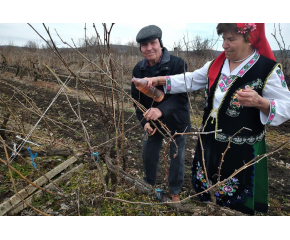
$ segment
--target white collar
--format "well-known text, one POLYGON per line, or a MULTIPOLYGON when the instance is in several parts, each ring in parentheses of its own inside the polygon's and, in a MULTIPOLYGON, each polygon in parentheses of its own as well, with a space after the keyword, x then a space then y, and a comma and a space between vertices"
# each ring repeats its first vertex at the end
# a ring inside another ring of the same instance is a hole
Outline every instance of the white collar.
MULTIPOLYGON (((246 65, 251 61, 252 61, 254 57, 257 52, 255 48, 253 52, 250 56, 250 57, 245 60, 235 69, 231 72, 230 71, 229 61, 226 57, 221 73, 227 76, 235 76, 239 74, 240 78, 241 77, 247 72, 245 71, 244 73, 240 74, 239 73, 244 67, 246 65)), ((256 62, 255 60, 254 64, 256 62)), ((253 63, 252 65, 254 65, 253 63)))

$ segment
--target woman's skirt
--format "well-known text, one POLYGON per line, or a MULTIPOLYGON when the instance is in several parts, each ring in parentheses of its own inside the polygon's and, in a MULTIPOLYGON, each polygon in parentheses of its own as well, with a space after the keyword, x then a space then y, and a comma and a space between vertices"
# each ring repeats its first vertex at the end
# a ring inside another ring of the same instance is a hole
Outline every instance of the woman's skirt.
MULTIPOLYGON (((195 190, 198 193, 206 190, 209 186, 206 180, 206 174, 207 174, 210 185, 215 184, 218 180, 220 174, 220 182, 226 180, 219 188, 216 192, 211 194, 211 195, 215 197, 218 205, 228 207, 249 214, 254 214, 254 211, 267 212, 268 210, 268 175, 267 158, 264 158, 257 163, 246 168, 234 176, 229 177, 235 172, 245 166, 245 164, 253 159, 266 153, 266 147, 265 136, 260 137, 256 142, 250 145, 247 141, 243 141, 239 144, 231 142, 230 147, 224 155, 223 154, 227 148, 228 144, 228 141, 218 141, 214 134, 210 134, 206 135, 201 135, 203 150, 204 148, 204 157, 206 169, 206 173, 205 173, 203 166, 201 145, 198 139, 195 156, 192 167, 192 183, 195 190), (220 164, 223 156, 222 165, 220 164), (221 166, 221 172, 218 171, 221 166)), ((199 196, 202 201, 211 201, 209 193, 204 193, 199 196)), ((214 124, 209 123, 206 129, 206 131, 214 130, 214 124)))

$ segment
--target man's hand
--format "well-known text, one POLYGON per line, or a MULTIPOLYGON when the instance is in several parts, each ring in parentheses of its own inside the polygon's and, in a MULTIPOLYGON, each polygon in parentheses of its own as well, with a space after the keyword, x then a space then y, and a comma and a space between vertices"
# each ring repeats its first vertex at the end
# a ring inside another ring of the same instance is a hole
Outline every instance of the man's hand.
POLYGON ((146 123, 144 126, 144 131, 151 135, 154 135, 156 131, 156 128, 153 130, 150 125, 150 123, 146 123))
POLYGON ((161 117, 162 116, 162 112, 157 108, 152 108, 148 109, 145 113, 144 116, 147 121, 151 120, 155 120, 154 121, 161 117))

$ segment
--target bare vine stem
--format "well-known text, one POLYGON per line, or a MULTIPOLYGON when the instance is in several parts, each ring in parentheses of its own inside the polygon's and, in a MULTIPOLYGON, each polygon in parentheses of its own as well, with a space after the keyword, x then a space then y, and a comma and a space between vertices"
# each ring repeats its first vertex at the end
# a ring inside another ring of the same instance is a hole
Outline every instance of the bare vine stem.
MULTIPOLYGON (((14 190, 15 193, 18 198, 28 206, 30 207, 39 213, 45 216, 49 216, 49 215, 45 213, 34 207, 25 201, 19 194, 16 188, 13 176, 11 170, 12 169, 8 167, 8 169, 11 180, 14 190)), ((6 147, 6 146, 7 145, 3 144, 6 157, 7 161, 7 165, 10 165, 8 153, 6 147)), ((0 140, 3 142, 4 141, 0 135, 0 140)))
POLYGON ((222 152, 222 157, 220 162, 220 166, 218 168, 219 173, 218 174, 218 181, 220 181, 221 171, 224 160, 224 157, 229 148, 233 138, 243 130, 245 129, 246 130, 252 131, 251 129, 243 127, 232 136, 231 137, 228 143, 227 147, 223 153, 222 152))
MULTIPOLYGON (((62 190, 51 180, 43 173, 37 169, 35 169, 31 163, 23 158, 19 153, 13 150, 13 149, 6 145, 6 144, 0 135, 1 138, 2 139, 0 139, 3 145, 4 149, 8 149, 7 148, 12 151, 15 155, 20 157, 23 161, 30 165, 34 170, 35 171, 39 172, 43 177, 55 186, 58 190, 62 192, 62 190)), ((7 161, 7 163, 4 161, 4 164, 10 164, 10 161, 7 161)))
POLYGON ((233 173, 227 178, 222 181, 218 182, 207 189, 203 191, 193 195, 189 196, 178 202, 168 202, 168 201, 161 203, 155 203, 141 202, 137 202, 129 201, 121 199, 109 197, 105 197, 101 195, 98 196, 99 198, 110 199, 114 201, 123 202, 131 204, 153 205, 168 205, 172 204, 183 203, 187 201, 192 198, 204 193, 205 193, 218 186, 220 186, 227 181, 232 178, 240 172, 247 168, 248 167, 259 162, 264 159, 264 158, 269 156, 280 150, 290 143, 290 141, 288 141, 284 143, 271 152, 266 154, 264 154, 253 159, 242 167, 237 170, 233 173))
POLYGON ((198 136, 202 135, 213 134, 211 133, 221 132, 221 130, 216 130, 218 131, 204 132, 195 132, 179 133, 175 133, 166 144, 163 156, 165 168, 165 177, 167 180, 167 169, 166 165, 167 167, 166 161, 167 163, 166 158, 166 152, 170 143, 173 141, 171 140, 177 136, 190 135, 200 135, 198 136))

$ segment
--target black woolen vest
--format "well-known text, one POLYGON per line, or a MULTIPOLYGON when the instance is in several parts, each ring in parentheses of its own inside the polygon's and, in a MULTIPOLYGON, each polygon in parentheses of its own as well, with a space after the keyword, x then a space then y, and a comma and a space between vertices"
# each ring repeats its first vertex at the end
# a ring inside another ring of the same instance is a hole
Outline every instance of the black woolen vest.
MULTIPOLYGON (((218 123, 217 125, 217 129, 221 129, 224 134, 232 136, 242 128, 245 127, 250 129, 253 131, 243 131, 238 134, 241 136, 246 136, 244 137, 253 136, 262 133, 264 130, 264 126, 260 120, 260 110, 254 107, 241 107, 236 111, 238 116, 231 116, 227 113, 231 106, 231 102, 234 98, 235 92, 240 89, 244 89, 246 85, 253 85, 255 90, 261 97, 265 85, 268 78, 276 66, 276 62, 261 55, 257 61, 242 77, 238 77, 232 82, 227 91, 222 101, 218 111, 217 119, 218 123), (266 72, 265 69, 270 69, 266 72)), ((213 102, 215 91, 219 82, 221 75, 222 66, 219 73, 214 83, 211 87, 208 93, 207 103, 204 112, 203 121, 204 131, 207 131, 208 125, 213 123, 210 122, 212 118, 208 118, 211 112, 213 107, 213 102)))

